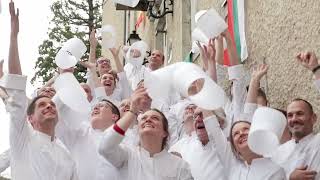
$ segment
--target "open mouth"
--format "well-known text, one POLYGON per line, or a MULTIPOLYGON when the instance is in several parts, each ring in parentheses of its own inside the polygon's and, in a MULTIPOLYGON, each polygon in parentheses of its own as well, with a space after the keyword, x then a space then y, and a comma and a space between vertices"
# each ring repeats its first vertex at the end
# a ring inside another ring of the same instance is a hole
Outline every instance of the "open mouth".
POLYGON ((199 125, 198 124, 197 129, 205 129, 205 127, 202 123, 201 125, 199 125))
POLYGON ((106 81, 106 83, 105 81, 103 85, 109 87, 111 87, 112 83, 108 81, 106 81))
POLYGON ((149 123, 146 123, 141 127, 146 128, 144 127, 153 128, 155 127, 153 125, 149 123))
POLYGON ((247 137, 242 137, 244 138, 239 139, 239 143, 240 145, 246 142, 247 142, 247 137))

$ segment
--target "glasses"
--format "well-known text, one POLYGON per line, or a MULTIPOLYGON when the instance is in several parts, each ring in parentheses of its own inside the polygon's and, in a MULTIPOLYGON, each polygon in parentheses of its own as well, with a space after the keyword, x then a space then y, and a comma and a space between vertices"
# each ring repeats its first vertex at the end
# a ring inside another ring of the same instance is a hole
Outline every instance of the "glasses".
POLYGON ((97 64, 110 64, 110 60, 108 59, 99 59, 98 61, 97 59, 97 64))

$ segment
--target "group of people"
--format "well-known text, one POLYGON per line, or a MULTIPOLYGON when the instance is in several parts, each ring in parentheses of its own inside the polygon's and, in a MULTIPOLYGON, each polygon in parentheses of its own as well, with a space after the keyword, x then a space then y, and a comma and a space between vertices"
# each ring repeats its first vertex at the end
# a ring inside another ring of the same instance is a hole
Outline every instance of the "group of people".
MULTIPOLYGON (((268 70, 268 66, 262 63, 253 70, 249 87, 245 84, 243 64, 239 64, 238 57, 230 35, 227 30, 204 46, 198 43, 203 63, 202 69, 213 81, 217 82, 217 68, 223 64, 223 38, 227 43, 227 49, 230 60, 228 70, 229 80, 232 81, 231 95, 220 109, 210 110, 199 107, 187 97, 175 92, 165 97, 151 99, 144 85, 144 78, 147 73, 163 68, 165 57, 161 51, 155 49, 151 54, 146 65, 138 66, 128 63, 124 67, 121 63, 119 55, 120 47, 110 49, 116 69, 112 69, 110 59, 103 57, 96 58, 95 54, 97 43, 93 30, 90 36, 90 52, 89 61, 79 63, 88 69, 87 83, 81 83, 92 109, 90 113, 79 113, 64 103, 54 87, 55 76, 34 94, 33 100, 26 97, 26 76, 22 75, 18 48, 19 16, 12 0, 9 4, 11 17, 11 29, 8 65, 8 74, 4 74, 1 78, 0 84, 6 95, 2 97, 10 117, 10 149, 0 156, 0 171, 10 166, 13 180, 108 180, 140 180, 144 179, 157 180, 265 180, 310 180, 319 179, 320 165, 319 135, 314 133, 313 128, 317 118, 312 106, 307 100, 297 98, 291 101, 286 110, 281 110, 287 118, 287 125, 280 140, 281 144, 274 154, 267 157, 255 153, 248 147, 248 136, 253 115, 257 108, 269 105, 266 95, 260 87, 260 81, 268 70)), ((320 90, 320 66, 314 52, 303 52, 296 55, 297 62, 314 73, 316 89, 320 90)), ((188 90, 188 94, 197 94, 201 89, 201 82, 195 81, 188 90)), ((59 74, 74 72, 74 68, 59 69, 59 74)), ((140 54, 134 50, 129 50, 135 55, 140 54)))

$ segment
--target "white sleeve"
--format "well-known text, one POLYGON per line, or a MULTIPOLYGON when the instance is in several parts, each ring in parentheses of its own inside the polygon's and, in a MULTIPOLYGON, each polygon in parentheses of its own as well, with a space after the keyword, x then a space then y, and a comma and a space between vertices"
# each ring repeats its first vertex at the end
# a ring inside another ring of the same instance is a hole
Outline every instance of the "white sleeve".
POLYGON ((185 162, 183 165, 183 167, 181 169, 180 175, 178 180, 194 180, 193 176, 192 178, 191 170, 189 164, 185 162))
POLYGON ((7 150, 1 154, 0 155, 0 173, 1 173, 7 169, 10 165, 10 151, 9 149, 7 150))
POLYGON ((243 117, 244 118, 245 116, 245 119, 241 119, 239 120, 244 120, 250 122, 252 122, 252 118, 254 113, 258 106, 257 104, 253 103, 245 103, 244 108, 243 114, 244 113, 241 117, 243 117))
POLYGON ((228 141, 220 127, 220 126, 216 117, 212 116, 209 117, 205 118, 204 121, 205 127, 208 132, 209 136, 210 139, 208 140, 213 141, 213 142, 217 150, 218 154, 220 157, 221 161, 223 164, 226 170, 230 170, 235 160, 235 157, 231 149, 230 143, 228 141))
MULTIPOLYGON (((86 76, 87 80, 86 83, 88 84, 92 91, 92 93, 95 87, 94 82, 92 80, 91 75, 92 77, 92 73, 88 68, 87 71, 86 76)), ((93 94, 94 96, 94 93, 93 94)))
POLYGON ((120 72, 119 74, 118 72, 119 81, 120 82, 118 82, 121 88, 121 100, 125 99, 130 97, 132 93, 132 89, 131 88, 128 80, 126 76, 125 72, 120 72))
POLYGON ((56 108, 58 112, 58 115, 59 119, 57 124, 55 130, 57 137, 68 147, 66 148, 71 148, 74 144, 78 138, 79 134, 84 133, 85 127, 84 129, 82 125, 87 124, 89 117, 88 115, 83 113, 77 112, 73 110, 64 104, 63 103, 57 95, 52 98, 52 101, 56 104, 56 108))
POLYGON ((320 92, 320 79, 318 79, 314 81, 314 85, 315 85, 317 90, 320 92))
POLYGON ((235 118, 233 121, 233 122, 238 120, 237 119, 243 111, 243 108, 246 101, 246 97, 247 93, 246 86, 245 82, 244 69, 242 64, 238 65, 232 66, 228 68, 229 80, 232 80, 233 84, 233 85, 231 88, 233 97, 232 100, 232 110, 233 118, 235 118))
POLYGON ((113 129, 113 126, 110 127, 104 131, 104 134, 100 142, 99 149, 99 154, 102 156, 112 164, 116 167, 119 168, 123 166, 123 165, 127 163, 129 156, 129 149, 124 146, 120 145, 124 137, 117 132, 113 129))
POLYGON ((26 83, 27 77, 19 75, 11 74, 6 74, 1 80, 0 84, 5 88, 7 92, 9 97, 6 103, 6 110, 10 115, 10 140, 11 154, 15 156, 21 155, 21 152, 26 144, 30 136, 30 130, 29 125, 27 121, 27 114, 26 109, 27 111, 28 100, 25 93, 26 83))
POLYGON ((95 88, 94 89, 94 97, 97 102, 99 102, 103 99, 106 99, 107 95, 106 96, 105 88, 103 87, 97 87, 95 88))

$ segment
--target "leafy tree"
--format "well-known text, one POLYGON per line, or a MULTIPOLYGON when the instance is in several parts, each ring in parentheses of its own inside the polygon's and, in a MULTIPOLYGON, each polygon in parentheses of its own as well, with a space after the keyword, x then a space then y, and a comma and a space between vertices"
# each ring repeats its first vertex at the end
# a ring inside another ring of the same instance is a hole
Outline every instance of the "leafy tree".
MULTIPOLYGON (((39 56, 36 62, 35 69, 36 70, 35 75, 32 79, 31 82, 39 81, 43 83, 49 80, 53 76, 56 71, 57 67, 54 61, 56 54, 64 42, 69 39, 73 37, 77 37, 83 40, 89 51, 89 35, 92 29, 101 27, 102 19, 102 0, 55 0, 52 4, 50 8, 52 12, 53 16, 50 23, 48 33, 48 39, 43 41, 43 42, 39 47, 39 56)), ((77 65, 77 67, 74 74, 79 81, 83 83, 86 69, 77 65)), ((100 45, 97 49, 97 56, 100 56, 101 52, 101 48, 100 45)), ((84 58, 88 58, 88 53, 86 53, 84 58)))

